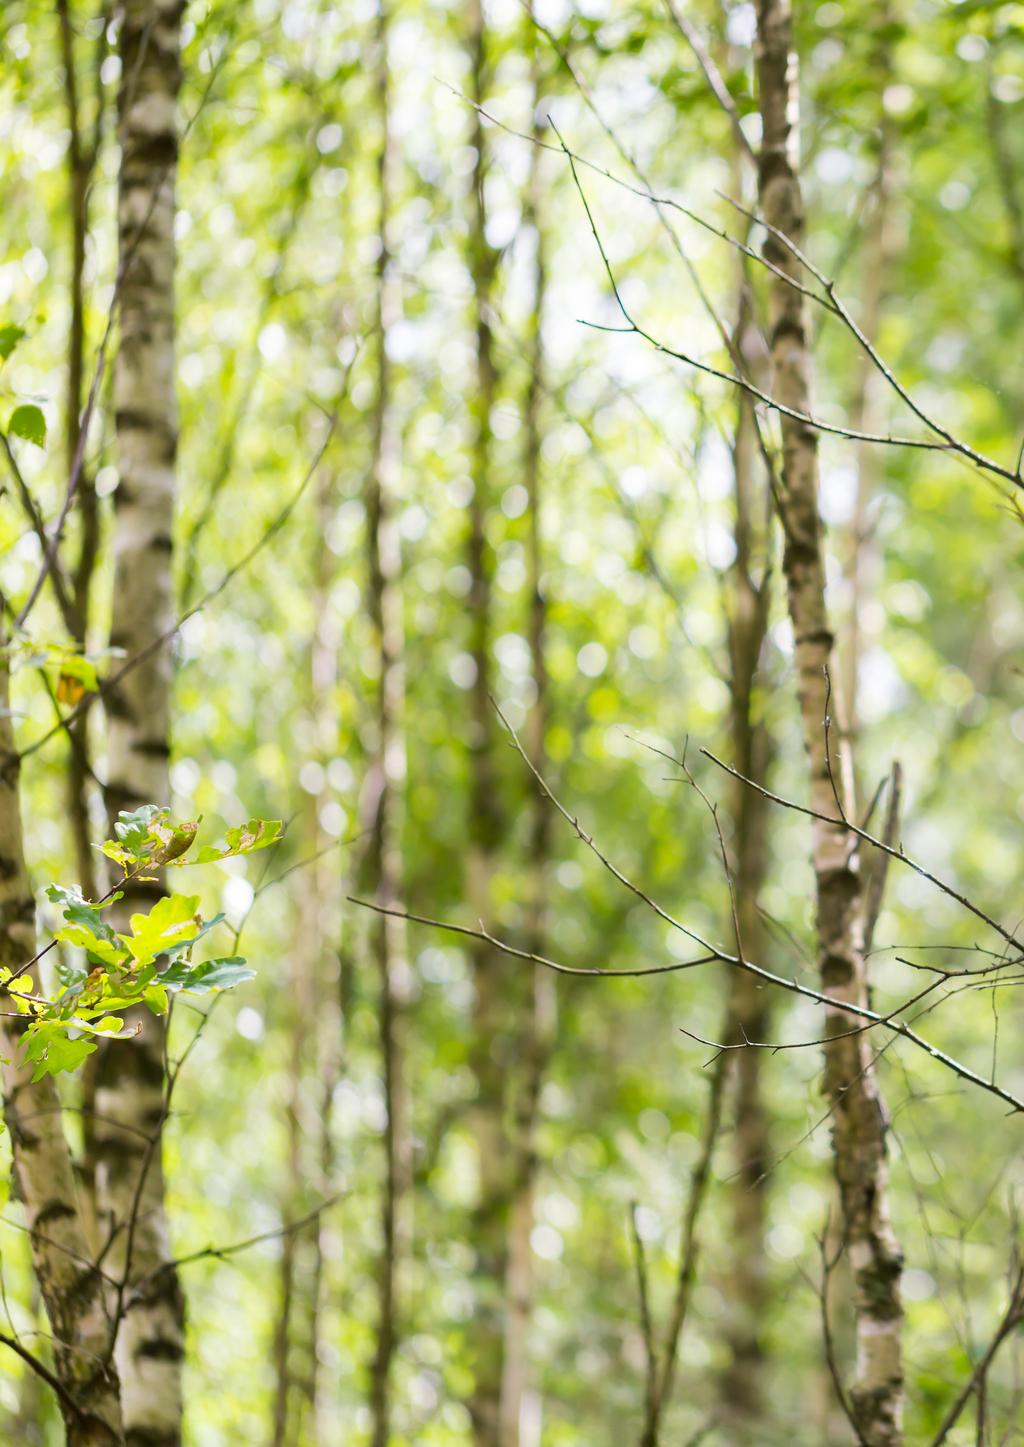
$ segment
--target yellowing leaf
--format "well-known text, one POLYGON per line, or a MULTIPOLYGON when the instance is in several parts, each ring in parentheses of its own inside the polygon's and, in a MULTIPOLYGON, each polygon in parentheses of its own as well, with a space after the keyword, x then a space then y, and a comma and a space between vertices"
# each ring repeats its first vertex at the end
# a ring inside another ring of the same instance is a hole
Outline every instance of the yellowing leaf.
POLYGON ((137 964, 146 964, 171 948, 193 939, 198 935, 202 923, 198 917, 199 896, 170 895, 160 899, 147 915, 135 914, 130 919, 132 934, 119 936, 137 964))

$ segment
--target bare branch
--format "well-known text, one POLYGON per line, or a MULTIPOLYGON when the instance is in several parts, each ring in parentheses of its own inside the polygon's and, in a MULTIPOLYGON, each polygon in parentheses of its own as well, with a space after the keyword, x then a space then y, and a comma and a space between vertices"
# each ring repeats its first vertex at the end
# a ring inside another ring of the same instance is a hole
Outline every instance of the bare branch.
POLYGON ((671 18, 688 43, 704 74, 710 89, 730 123, 737 149, 756 170, 757 158, 743 129, 737 109, 727 85, 705 44, 698 30, 679 8, 675 0, 664 0, 671 18))
POLYGON ((341 1194, 335 1194, 322 1201, 301 1217, 285 1222, 279 1227, 256 1234, 223 1247, 211 1245, 194 1251, 170 1261, 163 1262, 159 1266, 136 1282, 126 1305, 130 1306, 132 1300, 142 1296, 152 1283, 163 1275, 176 1270, 180 1267, 207 1259, 225 1260, 260 1244, 294 1234, 316 1221, 341 1198, 341 1194))
POLYGON ((390 907, 349 895, 346 901, 382 915, 387 915, 486 942, 508 956, 540 965, 557 973, 571 976, 609 978, 647 977, 678 972, 718 960, 722 957, 715 951, 693 960, 662 965, 627 969, 608 969, 596 967, 571 967, 533 952, 519 949, 498 938, 482 927, 478 929, 439 920, 390 907))
POLYGON ((721 769, 780 806, 847 830, 891 858, 898 860, 928 881, 994 930, 1017 951, 1024 951, 1024 945, 1016 936, 954 887, 941 879, 905 853, 902 848, 887 843, 847 819, 836 819, 778 795, 743 775, 704 747, 699 751, 721 769))
POLYGON ((1024 1267, 1017 1271, 1006 1310, 986 1350, 947 1413, 938 1432, 931 1442, 931 1447, 940 1447, 946 1440, 973 1394, 983 1394, 989 1370, 1001 1345, 1024 1320, 1024 1267))

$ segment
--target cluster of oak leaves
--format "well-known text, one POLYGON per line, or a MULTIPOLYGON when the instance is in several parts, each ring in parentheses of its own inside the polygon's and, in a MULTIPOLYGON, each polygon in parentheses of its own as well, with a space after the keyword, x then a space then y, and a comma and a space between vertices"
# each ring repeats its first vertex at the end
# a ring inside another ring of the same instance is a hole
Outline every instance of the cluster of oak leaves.
POLYGON ((264 849, 281 838, 281 821, 256 819, 226 832, 224 842, 192 851, 201 821, 173 822, 168 809, 146 804, 135 811, 120 813, 114 838, 98 847, 123 873, 118 885, 96 903, 85 899, 78 887, 49 886, 47 897, 61 909, 64 922, 44 951, 15 969, 0 966, 0 986, 23 1019, 19 1034, 26 1058, 34 1063, 33 1080, 75 1069, 97 1048, 96 1037, 125 1038, 138 1034, 139 1024, 126 1029, 124 1013, 143 1005, 156 1015, 165 1014, 174 993, 198 995, 229 989, 255 976, 245 959, 237 954, 194 960, 197 943, 224 921, 223 913, 204 920, 199 896, 172 893, 161 896, 148 912, 131 914, 128 933, 118 933, 103 913, 124 896, 124 884, 154 880, 153 870, 206 864, 264 849), (37 993, 28 969, 59 941, 75 949, 55 967, 56 987, 50 995, 37 993))

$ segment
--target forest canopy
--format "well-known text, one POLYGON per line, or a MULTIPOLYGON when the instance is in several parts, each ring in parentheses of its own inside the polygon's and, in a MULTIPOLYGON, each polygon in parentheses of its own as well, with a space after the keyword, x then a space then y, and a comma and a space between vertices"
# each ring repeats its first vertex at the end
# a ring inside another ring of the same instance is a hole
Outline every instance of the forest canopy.
POLYGON ((1024 6, 977 0, 628 0, 7 0, 0 16, 0 1071, 0 1441, 22 1447, 632 1447, 1007 1446, 1024 1440, 1024 1067, 1018 1059, 1024 936, 1015 890, 1022 831, 1024 470, 1024 6))

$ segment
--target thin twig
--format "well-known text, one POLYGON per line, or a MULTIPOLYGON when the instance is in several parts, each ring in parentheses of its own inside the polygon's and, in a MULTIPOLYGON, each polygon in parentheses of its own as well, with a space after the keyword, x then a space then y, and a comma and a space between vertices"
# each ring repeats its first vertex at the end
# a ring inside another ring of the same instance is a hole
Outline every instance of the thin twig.
POLYGON ((901 846, 890 845, 847 819, 836 819, 776 794, 738 771, 704 747, 699 751, 713 763, 730 775, 778 805, 839 828, 845 828, 889 857, 899 861, 930 882, 938 889, 989 926, 1018 951, 1024 950, 1024 945, 1016 936, 951 885, 941 879, 905 853, 901 846))
POLYGON ((938 1432, 931 1442, 930 1447, 941 1447, 975 1391, 983 1392, 988 1372, 1001 1345, 1024 1319, 1024 1269, 1019 1269, 1014 1282, 1006 1310, 987 1348, 943 1420, 938 1432))
POLYGON ((206 1259, 224 1260, 260 1244, 297 1233, 320 1218, 322 1214, 343 1197, 338 1193, 322 1201, 303 1216, 283 1223, 279 1227, 268 1230, 222 1247, 210 1245, 169 1261, 162 1262, 158 1266, 135 1282, 126 1306, 143 1295, 148 1287, 163 1275, 184 1266, 206 1259))

